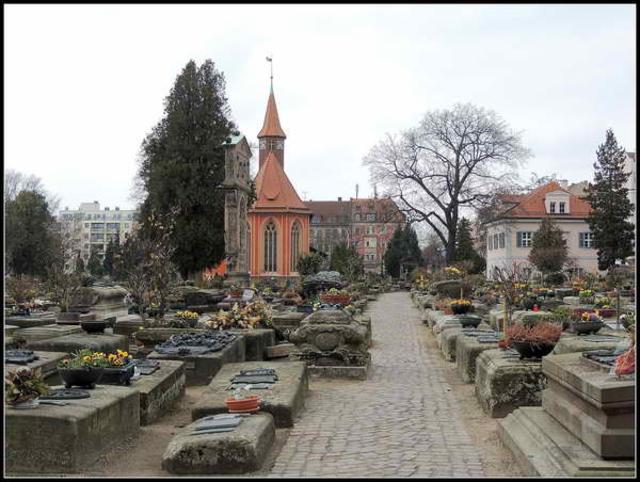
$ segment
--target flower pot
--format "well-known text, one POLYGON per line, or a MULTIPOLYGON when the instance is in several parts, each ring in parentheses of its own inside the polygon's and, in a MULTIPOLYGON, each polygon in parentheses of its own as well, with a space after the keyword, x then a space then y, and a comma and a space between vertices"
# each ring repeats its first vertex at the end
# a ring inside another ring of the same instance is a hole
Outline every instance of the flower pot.
POLYGON ((80 322, 80 326, 86 333, 91 334, 103 333, 107 325, 106 321, 102 320, 97 321, 84 321, 80 322))
POLYGON ((130 385, 135 369, 135 365, 131 360, 130 364, 119 367, 111 367, 103 369, 103 374, 100 380, 100 384, 123 385, 130 385))
POLYGON ((230 413, 246 413, 258 411, 260 407, 260 397, 256 396, 251 396, 240 400, 237 400, 232 397, 226 399, 225 403, 230 413))
POLYGON ((94 368, 58 368, 58 372, 67 389, 75 386, 79 386, 93 389, 100 380, 104 372, 103 368, 94 368))
POLYGON ((449 306, 451 310, 454 315, 465 314, 471 312, 473 307, 472 305, 461 305, 453 304, 449 306))
POLYGON ((520 354, 520 359, 537 358, 541 358, 549 354, 555 348, 555 343, 534 343, 526 341, 519 341, 511 340, 508 345, 520 354))
POLYGON ((596 333, 606 324, 601 321, 575 321, 571 324, 570 331, 578 335, 596 333))
POLYGON ((329 293, 320 295, 320 301, 324 303, 335 304, 339 304, 343 306, 347 306, 350 302, 351 298, 350 295, 334 294, 330 294, 329 293))

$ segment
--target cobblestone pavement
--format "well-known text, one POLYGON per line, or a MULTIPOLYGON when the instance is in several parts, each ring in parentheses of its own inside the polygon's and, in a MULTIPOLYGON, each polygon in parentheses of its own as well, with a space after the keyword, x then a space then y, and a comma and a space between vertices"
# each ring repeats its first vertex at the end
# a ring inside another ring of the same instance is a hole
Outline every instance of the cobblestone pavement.
POLYGON ((367 381, 313 379, 302 416, 295 424, 270 473, 270 477, 432 477, 484 477, 485 473, 478 452, 459 417, 459 406, 446 380, 444 370, 436 360, 438 353, 427 349, 418 310, 412 306, 408 292, 395 292, 382 295, 377 302, 370 303, 374 344, 371 349, 372 369, 367 381))

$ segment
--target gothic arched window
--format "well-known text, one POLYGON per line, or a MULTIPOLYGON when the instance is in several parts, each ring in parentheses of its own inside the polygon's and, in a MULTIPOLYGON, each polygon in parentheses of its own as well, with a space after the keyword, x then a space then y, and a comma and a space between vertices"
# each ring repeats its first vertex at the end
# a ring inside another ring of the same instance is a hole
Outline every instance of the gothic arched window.
POLYGON ((264 231, 264 272, 273 272, 277 271, 277 231, 275 223, 271 219, 267 224, 264 231))
POLYGON ((290 267, 290 271, 295 272, 297 271, 297 263, 300 255, 301 239, 301 227, 299 222, 295 221, 292 227, 291 232, 291 252, 290 267))

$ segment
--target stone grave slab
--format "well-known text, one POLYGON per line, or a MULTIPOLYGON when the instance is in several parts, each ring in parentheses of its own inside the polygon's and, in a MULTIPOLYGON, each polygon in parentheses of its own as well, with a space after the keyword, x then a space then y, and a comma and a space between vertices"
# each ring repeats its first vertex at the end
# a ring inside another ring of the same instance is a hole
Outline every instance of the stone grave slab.
POLYGON ((272 329, 256 328, 254 329, 232 329, 228 331, 240 335, 242 335, 245 339, 246 346, 245 361, 258 361, 266 359, 266 351, 269 346, 275 345, 276 339, 275 334, 275 330, 272 329))
MULTIPOLYGON (((443 331, 439 334, 440 346, 441 350, 446 361, 455 362, 456 360, 457 346, 458 336, 470 330, 461 327, 453 326, 452 327, 443 329, 443 331)), ((494 332, 486 323, 481 323, 473 330, 475 331, 494 332)))
POLYGON ((606 330, 603 328, 597 334, 583 335, 577 335, 565 332, 561 336, 552 353, 557 354, 580 352, 604 349, 615 349, 618 344, 623 341, 627 336, 623 333, 618 333, 613 330, 606 330))
POLYGON ((163 415, 184 395, 185 391, 186 380, 185 367, 186 363, 182 361, 170 360, 158 360, 159 364, 159 369, 148 375, 143 375, 132 383, 131 387, 140 392, 140 424, 144 426, 152 423, 163 415))
POLYGON ((546 387, 546 378, 542 372, 542 362, 538 360, 520 360, 518 354, 514 351, 497 349, 484 351, 476 358, 475 394, 484 412, 493 418, 502 418, 520 406, 541 406, 541 391, 546 387))
POLYGON ((307 366, 309 375, 312 376, 322 378, 334 378, 360 380, 367 380, 371 367, 371 355, 366 353, 367 360, 364 366, 323 366, 311 365, 307 366))
POLYGON ((17 326, 13 325, 5 325, 4 328, 4 336, 6 337, 8 336, 12 336, 15 331, 21 329, 17 326))
POLYGON ((71 353, 78 351, 85 348, 106 353, 115 353, 117 349, 128 351, 129 345, 128 339, 124 336, 105 333, 99 334, 88 334, 84 332, 80 332, 49 339, 42 340, 38 340, 28 343, 28 348, 36 350, 71 353))
POLYGON ((125 303, 124 299, 127 294, 127 290, 119 286, 92 286, 90 287, 81 287, 74 295, 71 307, 72 310, 76 309, 89 310, 96 315, 97 319, 103 319, 115 316, 118 317, 128 315, 128 308, 125 303))
POLYGON ((56 312, 43 312, 41 313, 33 313, 28 316, 5 316, 5 324, 16 326, 20 328, 26 328, 54 324, 56 320, 56 312))
POLYGON ((291 343, 280 343, 269 347, 268 346, 265 355, 267 359, 281 358, 288 357, 291 351, 295 349, 295 345, 291 343))
POLYGON ((245 360, 245 339, 242 335, 238 337, 225 346, 222 350, 214 352, 210 352, 198 355, 190 355, 182 356, 175 354, 161 354, 155 351, 149 354, 146 358, 161 360, 176 360, 185 362, 186 386, 205 385, 209 384, 213 378, 223 366, 228 363, 241 362, 245 360))
POLYGON ((133 314, 131 315, 121 316, 117 317, 115 324, 113 329, 115 334, 124 335, 133 341, 133 335, 144 326, 144 323, 138 314, 133 314))
POLYGON ((584 358, 580 352, 560 355, 554 355, 543 361, 543 369, 549 381, 548 388, 542 393, 542 407, 553 417, 568 430, 600 456, 607 459, 618 458, 633 458, 635 453, 635 380, 631 377, 616 377, 609 374, 610 367, 584 358))
POLYGON ((79 326, 82 321, 92 321, 98 319, 95 313, 63 312, 65 313, 58 313, 56 320, 56 324, 61 325, 72 325, 79 326))
POLYGON ((107 385, 99 385, 91 391, 91 397, 86 399, 69 400, 67 405, 61 406, 40 404, 36 409, 26 410, 7 409, 5 415, 5 455, 6 469, 9 474, 67 474, 80 472, 93 463, 105 452, 121 444, 123 439, 136 433, 140 427, 139 392, 126 387, 107 385))
POLYGON ((36 327, 22 328, 15 331, 13 335, 14 337, 18 337, 25 340, 29 346, 33 342, 40 340, 46 340, 55 338, 66 335, 77 333, 82 333, 83 331, 80 326, 65 326, 54 324, 36 327))
POLYGON ((454 316, 456 315, 445 315, 438 318, 432 328, 434 334, 438 342, 438 346, 441 347, 441 341, 438 336, 445 328, 454 327, 460 327, 462 326, 459 321, 460 320, 454 316))
POLYGON ((230 380, 243 369, 270 368, 275 369, 279 380, 269 389, 256 389, 251 392, 259 396, 269 404, 262 410, 273 415, 276 428, 293 427, 295 418, 304 406, 304 400, 308 391, 308 379, 306 366, 305 362, 253 362, 235 363, 227 364, 217 374, 202 395, 200 400, 192 410, 192 421, 208 415, 228 412, 224 401, 234 393, 227 389, 230 385, 230 380))
POLYGON ((518 310, 513 313, 513 321, 516 322, 528 324, 533 324, 544 321, 548 321, 552 319, 553 313, 546 311, 540 311, 536 312, 529 310, 518 310))
POLYGON ((559 478, 572 477, 635 477, 635 460, 604 460, 595 453, 558 422, 541 407, 520 407, 503 419, 498 421, 498 433, 501 440, 513 453, 520 466, 528 477, 555 477, 559 478))
POLYGON ((575 306, 580 305, 580 300, 579 296, 566 296, 562 298, 563 303, 567 305, 570 305, 575 306))
POLYGON ((242 422, 232 431, 227 432, 190 435, 198 422, 194 422, 186 427, 171 440, 162 457, 162 468, 173 474, 193 475, 200 474, 239 474, 258 470, 263 464, 275 438, 275 427, 272 415, 263 411, 243 417, 242 422))
POLYGON ((26 364, 17 364, 4 362, 4 371, 5 377, 8 373, 8 371, 15 371, 21 367, 25 367, 33 369, 38 368, 40 369, 46 382, 51 385, 53 380, 57 380, 57 363, 63 359, 66 355, 65 353, 40 351, 34 351, 34 354, 38 356, 38 359, 26 364))
POLYGON ((137 344, 142 344, 141 352, 146 355, 154 351, 154 346, 170 339, 169 338, 173 335, 185 333, 203 333, 207 330, 202 329, 192 328, 153 327, 146 327, 136 331, 133 336, 137 344))
POLYGON ((455 359, 458 372, 465 383, 475 383, 477 357, 484 351, 498 348, 497 342, 488 343, 479 341, 478 337, 474 337, 466 336, 461 332, 456 343, 456 355, 455 359))

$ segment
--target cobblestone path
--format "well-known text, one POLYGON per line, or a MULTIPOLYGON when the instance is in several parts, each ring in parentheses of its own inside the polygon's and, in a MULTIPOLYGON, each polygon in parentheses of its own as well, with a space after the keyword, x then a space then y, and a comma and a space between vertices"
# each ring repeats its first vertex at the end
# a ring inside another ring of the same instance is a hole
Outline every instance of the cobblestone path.
POLYGON ((372 369, 367 381, 312 379, 303 415, 295 424, 271 471, 270 477, 292 476, 316 477, 421 477, 440 476, 481 477, 485 475, 478 452, 459 417, 459 406, 446 380, 444 372, 435 361, 439 354, 426 348, 423 326, 407 292, 396 292, 381 295, 378 301, 369 304, 374 345, 371 349, 372 369))

